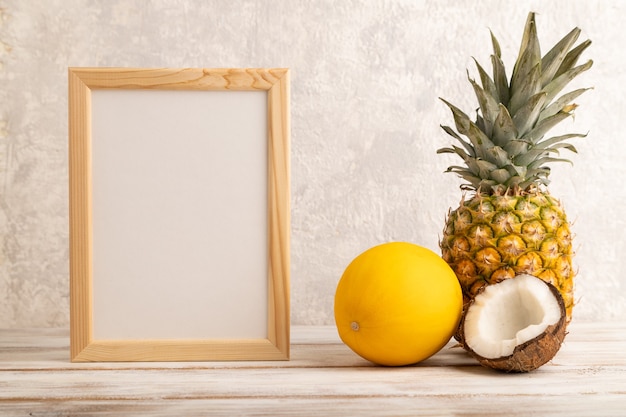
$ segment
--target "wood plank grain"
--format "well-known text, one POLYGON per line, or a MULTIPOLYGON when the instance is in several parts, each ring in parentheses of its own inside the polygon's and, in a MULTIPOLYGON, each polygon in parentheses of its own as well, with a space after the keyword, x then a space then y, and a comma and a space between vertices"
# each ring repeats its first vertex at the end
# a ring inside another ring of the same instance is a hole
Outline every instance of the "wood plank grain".
POLYGON ((105 89, 109 88, 124 89, 163 89, 174 90, 178 89, 221 90, 270 90, 289 70, 281 68, 248 68, 153 68, 149 69, 143 68, 70 68, 70 72, 75 73, 90 89, 105 89))
MULTIPOLYGON (((228 400, 231 404, 239 403, 240 410, 255 411, 254 403, 279 399, 289 402, 296 399, 311 404, 333 403, 338 400, 361 399, 362 404, 354 409, 360 415, 372 407, 371 399, 386 400, 389 406, 409 405, 411 399, 415 405, 426 403, 431 407, 450 409, 450 401, 462 403, 464 409, 469 401, 476 404, 475 411, 503 412, 494 405, 502 406, 505 399, 528 405, 535 404, 534 409, 546 412, 555 411, 543 407, 547 402, 560 403, 556 410, 581 411, 591 400, 598 407, 613 403, 624 405, 623 376, 626 368, 598 372, 581 376, 576 369, 562 370, 525 375, 501 375, 482 368, 422 368, 416 367, 391 369, 372 367, 368 368, 303 368, 296 371, 292 369, 262 369, 194 370, 190 369, 150 370, 115 370, 59 372, 53 371, 44 373, 22 372, 7 372, 2 376, 12 382, 0 393, 0 403, 46 403, 50 406, 60 402, 109 402, 113 404, 136 404, 140 402, 159 404, 165 401, 207 403, 213 400, 228 400), (586 382, 580 385, 570 383, 577 378, 586 382)), ((518 409, 507 415, 527 415, 527 409, 518 409)), ((293 413, 301 413, 301 409, 290 408, 293 413)))
POLYGON ((554 416, 626 415, 626 362, 623 352, 626 347, 625 326, 620 323, 572 323, 566 343, 554 360, 534 372, 526 374, 503 374, 481 367, 451 341, 446 348, 424 362, 413 366, 394 368, 376 366, 358 357, 339 340, 334 327, 295 327, 292 331, 292 360, 287 362, 256 361, 252 362, 132 363, 69 363, 68 358, 69 341, 67 329, 0 331, 0 410, 19 415, 72 415, 93 414, 105 416, 122 415, 248 415, 253 416, 312 415, 408 416, 413 415, 449 415, 484 416, 499 415, 524 416, 531 415, 554 416))
POLYGON ((290 229, 291 222, 290 217, 290 111, 289 72, 285 71, 268 92, 268 210, 269 255, 268 306, 269 310, 268 331, 269 338, 283 354, 285 358, 289 358, 290 352, 290 229))
POLYGON ((431 416, 462 416, 467 417, 498 416, 526 417, 534 415, 559 417, 624 416, 623 401, 613 396, 589 395, 583 397, 575 404, 566 407, 567 398, 562 397, 550 398, 539 398, 516 396, 481 398, 474 397, 466 398, 416 397, 390 398, 381 397, 331 398, 250 398, 245 400, 217 398, 209 399, 184 399, 164 398, 157 402, 149 400, 116 401, 98 400, 64 400, 56 402, 51 410, 49 402, 39 402, 11 404, 5 410, 12 411, 14 415, 44 417, 97 415, 98 416, 131 416, 138 415, 156 417, 187 416, 253 416, 262 417, 325 416, 400 417, 431 416))
POLYGON ((71 357, 77 356, 90 342, 92 338, 92 330, 90 325, 93 315, 93 309, 91 304, 92 294, 92 281, 83 277, 91 277, 93 272, 92 262, 93 258, 92 243, 93 230, 92 225, 92 208, 93 198, 91 185, 92 181, 92 144, 90 139, 91 131, 91 119, 92 103, 88 88, 78 75, 70 70, 68 74, 68 92, 69 174, 69 208, 70 284, 70 326, 72 330, 71 351, 71 357))

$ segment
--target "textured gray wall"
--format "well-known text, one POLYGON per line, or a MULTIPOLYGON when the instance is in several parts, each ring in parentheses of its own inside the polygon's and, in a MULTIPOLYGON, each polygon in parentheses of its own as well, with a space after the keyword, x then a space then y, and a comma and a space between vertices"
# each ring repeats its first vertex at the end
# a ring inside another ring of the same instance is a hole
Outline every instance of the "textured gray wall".
POLYGON ((585 56, 595 60, 594 69, 582 76, 581 85, 596 87, 579 99, 580 109, 568 129, 591 134, 576 144, 580 153, 573 156, 574 164, 554 167, 552 192, 562 199, 575 226, 578 276, 576 319, 626 318, 625 231, 626 189, 620 182, 626 175, 622 133, 623 91, 626 86, 626 34, 623 30, 626 2, 584 0, 530 1, 504 0, 445 1, 407 0, 271 0, 263 1, 221 0, 3 0, 0 25, 0 120, 0 327, 68 325, 67 66, 198 67, 289 67, 292 71, 292 319, 295 324, 332 324, 332 304, 336 283, 348 262, 366 248, 388 240, 408 240, 435 250, 447 209, 460 201, 459 179, 442 171, 454 160, 434 153, 449 141, 438 125, 452 123, 450 114, 437 98, 442 95, 468 111, 476 106, 464 70, 474 71, 471 55, 487 66, 490 50, 489 27, 500 38, 506 65, 512 65, 528 10, 538 11, 539 36, 545 48, 577 25, 595 42, 585 56))

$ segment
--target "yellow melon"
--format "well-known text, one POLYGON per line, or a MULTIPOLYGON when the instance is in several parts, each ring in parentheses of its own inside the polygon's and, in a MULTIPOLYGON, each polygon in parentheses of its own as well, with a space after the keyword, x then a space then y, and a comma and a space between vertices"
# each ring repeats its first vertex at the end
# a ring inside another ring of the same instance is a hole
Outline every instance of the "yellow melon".
POLYGON ((463 300, 460 285, 454 272, 442 258, 429 249, 406 242, 391 242, 376 246, 362 253, 349 264, 341 278, 336 290, 334 309, 336 326, 342 341, 363 358, 380 365, 393 366, 409 365, 422 361, 440 350, 452 337, 460 321, 463 300))

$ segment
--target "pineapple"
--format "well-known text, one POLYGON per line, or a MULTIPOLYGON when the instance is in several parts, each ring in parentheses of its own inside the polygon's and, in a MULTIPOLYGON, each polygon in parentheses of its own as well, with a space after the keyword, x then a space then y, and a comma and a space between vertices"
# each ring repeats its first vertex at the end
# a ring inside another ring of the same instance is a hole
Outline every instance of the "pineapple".
POLYGON ((442 126, 443 130, 455 139, 455 144, 439 149, 437 153, 452 153, 462 158, 464 165, 451 166, 446 170, 456 174, 467 182, 460 187, 470 196, 464 195, 457 209, 449 211, 440 245, 443 257, 455 272, 460 282, 466 302, 474 298, 483 287, 522 274, 530 274, 554 285, 563 297, 568 323, 574 306, 572 256, 572 233, 564 210, 558 199, 552 196, 547 189, 550 163, 569 160, 559 157, 560 150, 577 151, 568 140, 586 135, 575 133, 544 137, 550 129, 573 114, 576 104, 571 102, 588 89, 583 87, 561 95, 561 91, 572 79, 592 66, 592 60, 577 66, 578 58, 591 43, 588 39, 573 48, 581 29, 573 29, 542 57, 535 22, 535 14, 531 12, 527 18, 519 53, 509 81, 501 57, 500 45, 492 32, 491 37, 494 52, 491 57, 493 72, 492 77, 475 61, 481 84, 468 77, 479 104, 475 121, 452 104, 442 99, 452 112, 456 131, 448 126, 442 126))

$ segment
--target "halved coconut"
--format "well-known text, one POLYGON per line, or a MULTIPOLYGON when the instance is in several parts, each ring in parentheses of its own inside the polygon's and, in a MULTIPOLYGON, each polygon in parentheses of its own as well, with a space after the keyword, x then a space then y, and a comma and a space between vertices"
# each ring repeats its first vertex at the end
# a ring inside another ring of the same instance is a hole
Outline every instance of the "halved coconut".
POLYGON ((484 366, 509 372, 527 372, 536 369, 553 358, 560 348, 566 333, 566 311, 562 297, 554 286, 534 276, 524 274, 488 286, 468 305, 461 328, 462 344, 484 366))

